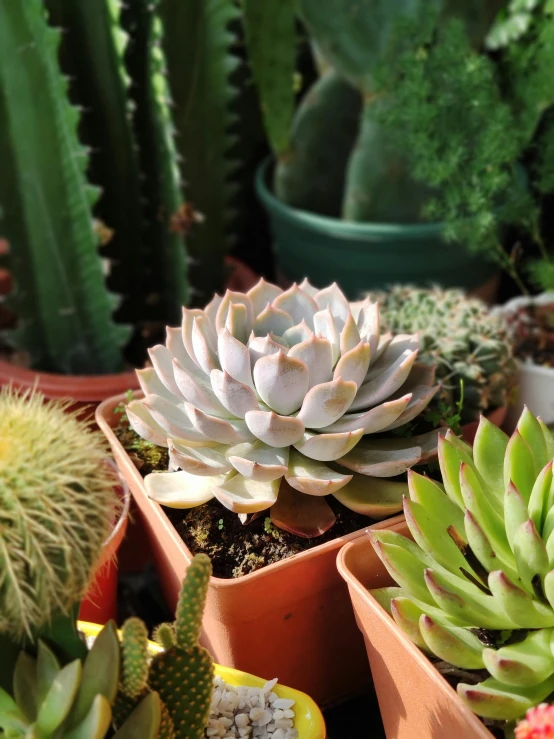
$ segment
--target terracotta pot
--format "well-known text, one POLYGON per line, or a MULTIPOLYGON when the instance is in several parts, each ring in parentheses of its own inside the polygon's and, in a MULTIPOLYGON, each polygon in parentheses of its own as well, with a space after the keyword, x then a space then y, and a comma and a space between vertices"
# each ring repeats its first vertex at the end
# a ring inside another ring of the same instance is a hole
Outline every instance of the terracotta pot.
MULTIPOLYGON (((479 421, 475 421, 462 426, 462 437, 465 442, 471 445, 473 444, 477 430, 479 425, 479 421)), ((498 408, 486 415, 487 420, 501 428, 505 420, 507 412, 507 406, 498 408)))
MULTIPOLYGON (((204 620, 203 642, 218 662, 270 679, 276 676, 286 684, 310 694, 320 705, 329 705, 363 690, 369 684, 369 672, 360 634, 356 628, 345 585, 337 572, 335 562, 338 551, 346 543, 364 534, 360 531, 324 544, 236 579, 211 578, 204 620)), ((140 511, 167 602, 174 610, 181 581, 191 560, 192 555, 160 506, 147 497, 141 476, 112 431, 118 419, 112 412, 123 398, 117 397, 100 404, 96 414, 97 422, 109 440, 119 468, 129 485, 140 511)), ((398 517, 375 525, 375 528, 389 527, 398 517)))
POLYGON ((111 619, 117 620, 118 551, 124 539, 128 523, 131 498, 129 487, 119 474, 114 464, 110 460, 109 465, 114 467, 114 474, 117 478, 118 492, 122 503, 118 518, 109 536, 105 542, 100 557, 95 566, 90 585, 84 599, 82 600, 79 615, 79 619, 100 624, 104 624, 111 619))
POLYGON ((71 398, 75 401, 71 408, 76 410, 82 409, 85 416, 92 417, 96 406, 101 402, 114 395, 124 393, 130 389, 136 389, 138 385, 135 370, 118 374, 87 376, 75 376, 41 372, 22 368, 5 361, 0 361, 0 386, 12 383, 15 388, 26 390, 36 386, 48 399, 71 398))
MULTIPOLYGON (((387 739, 492 739, 492 735, 458 696, 456 692, 439 673, 427 658, 396 625, 394 621, 369 593, 368 589, 389 586, 394 584, 366 537, 358 537, 340 551, 337 561, 338 570, 348 585, 358 627, 363 634, 387 739)), ((408 526, 403 522, 388 527, 404 535, 409 535, 408 526)), ((358 736, 370 738, 373 734, 369 724, 366 733, 361 732, 358 736)))

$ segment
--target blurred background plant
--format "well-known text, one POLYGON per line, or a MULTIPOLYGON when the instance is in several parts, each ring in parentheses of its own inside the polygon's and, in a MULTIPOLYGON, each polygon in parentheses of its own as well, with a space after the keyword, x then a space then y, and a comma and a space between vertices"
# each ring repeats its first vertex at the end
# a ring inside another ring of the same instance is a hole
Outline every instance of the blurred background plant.
POLYGON ((165 324, 179 322, 182 305, 202 302, 225 283, 224 258, 236 232, 237 217, 232 208, 239 163, 256 144, 257 108, 250 89, 239 95, 239 85, 245 88, 236 32, 239 13, 234 0, 138 1, 125 7, 116 0, 105 0, 92 4, 84 0, 7 0, 0 10, 0 146, 4 170, 0 186, 0 232, 10 246, 2 261, 11 273, 13 288, 5 302, 18 321, 6 339, 14 348, 26 350, 32 368, 72 374, 101 374, 120 371, 125 361, 141 365, 144 347, 165 324), (254 114, 244 116, 246 135, 237 135, 238 115, 245 105, 254 114))
MULTIPOLYGON (((554 152, 551 108, 554 101, 554 89, 549 71, 554 61, 554 7, 551 0, 498 0, 465 3, 437 0, 432 3, 318 0, 299 0, 299 17, 310 37, 320 73, 293 115, 290 58, 296 52, 282 33, 280 57, 289 54, 286 64, 276 65, 279 38, 265 43, 254 34, 264 29, 260 25, 248 31, 255 18, 245 15, 253 75, 259 87, 266 127, 276 160, 272 189, 282 204, 307 212, 361 224, 379 223, 405 225, 425 221, 442 223, 445 238, 505 269, 523 293, 529 288, 550 289, 554 270, 546 244, 549 238, 543 216, 543 201, 554 189, 554 152)), ((267 2, 263 9, 284 27, 283 13, 295 14, 292 4, 267 2)), ((367 261, 384 259, 370 247, 380 236, 375 233, 367 245, 367 261)), ((419 280, 433 271, 433 263, 428 263, 419 280)), ((273 27, 266 17, 265 28, 273 27)))
POLYGON ((461 290, 434 288, 429 289, 399 285, 382 292, 369 294, 372 300, 379 300, 384 329, 397 333, 418 334, 420 341, 419 361, 436 367, 436 380, 440 385, 439 393, 430 401, 428 411, 435 413, 445 409, 451 413, 460 404, 460 423, 469 423, 478 420, 479 416, 506 406, 515 385, 517 369, 505 319, 500 315, 492 315, 489 308, 481 300, 466 297, 461 290))

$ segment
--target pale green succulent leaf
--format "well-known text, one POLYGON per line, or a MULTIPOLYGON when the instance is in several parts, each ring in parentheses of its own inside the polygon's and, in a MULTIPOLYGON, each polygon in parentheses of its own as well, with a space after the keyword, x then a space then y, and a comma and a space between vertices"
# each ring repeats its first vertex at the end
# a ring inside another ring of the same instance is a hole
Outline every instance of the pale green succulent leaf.
POLYGON ((424 643, 430 651, 442 659, 458 667, 471 670, 483 668, 483 646, 479 639, 467 629, 448 626, 423 613, 419 620, 419 628, 424 643))
POLYGON ((42 704, 56 676, 61 668, 60 663, 50 648, 46 645, 44 641, 39 640, 38 645, 38 651, 36 671, 37 675, 37 701, 38 705, 42 704))
POLYGON ((554 689, 554 676, 550 676, 546 681, 536 686, 526 688, 509 686, 499 682, 493 678, 489 678, 483 682, 476 685, 459 684, 457 688, 458 694, 462 699, 476 714, 485 718, 505 720, 512 720, 520 718, 525 715, 526 711, 542 702, 554 689))
POLYGON ((96 638, 84 662, 79 690, 68 718, 68 726, 73 727, 82 722, 91 709, 96 696, 103 695, 111 705, 117 694, 120 670, 120 649, 115 622, 109 621, 102 629, 96 638))
POLYGON ((161 717, 161 702, 157 692, 150 692, 139 704, 134 710, 121 727, 114 735, 114 739, 135 739, 139 734, 142 739, 157 739, 161 717))
POLYGON ((14 696, 16 702, 28 723, 32 723, 37 719, 38 700, 37 661, 24 651, 21 651, 17 660, 15 667, 13 680, 14 696))
POLYGON ((14 699, 2 688, 0 688, 0 728, 6 732, 11 731, 18 732, 24 732, 27 727, 27 722, 14 699))
POLYGON ((517 429, 510 439, 507 448, 504 463, 504 484, 506 488, 511 481, 521 494, 525 502, 529 500, 539 469, 536 464, 536 461, 532 450, 527 442, 517 429))
POLYGON ((529 633, 523 641, 503 647, 497 650, 488 648, 483 651, 484 665, 494 678, 503 683, 515 686, 533 686, 543 682, 554 674, 554 656, 551 650, 551 644, 553 629, 542 629, 529 633))
POLYGON ((402 501, 407 492, 407 486, 405 482, 389 480, 385 478, 374 478, 354 473, 351 480, 343 487, 333 493, 334 497, 350 510, 373 519, 379 520, 395 514, 402 510, 402 501))
POLYGON ((487 420, 485 416, 481 416, 473 447, 473 457, 477 469, 489 488, 497 497, 501 498, 505 489, 504 474, 504 460, 509 437, 494 424, 487 420))
POLYGON ((98 694, 93 699, 87 713, 80 722, 75 727, 64 733, 64 739, 104 739, 110 727, 112 715, 111 710, 110 703, 104 695, 98 694))
POLYGON ((528 505, 529 516, 540 533, 542 534, 547 515, 550 509, 550 493, 553 483, 552 466, 552 462, 548 462, 541 471, 534 484, 532 490, 528 505))
POLYGON ((47 735, 52 734, 62 723, 68 715, 79 688, 82 672, 82 665, 80 660, 75 660, 62 668, 54 680, 43 702, 39 708, 37 719, 37 730, 47 735))
POLYGON ((441 485, 435 481, 412 470, 408 471, 408 479, 409 491, 411 499, 422 505, 426 509, 433 512, 442 521, 454 526, 458 532, 462 533, 464 530, 464 515, 459 506, 450 499, 441 485))

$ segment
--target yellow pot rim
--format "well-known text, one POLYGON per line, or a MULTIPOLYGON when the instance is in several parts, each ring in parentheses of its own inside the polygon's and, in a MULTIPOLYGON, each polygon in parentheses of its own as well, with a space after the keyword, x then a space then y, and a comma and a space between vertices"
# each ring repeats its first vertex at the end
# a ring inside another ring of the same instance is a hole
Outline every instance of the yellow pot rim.
MULTIPOLYGON (((295 727, 298 731, 300 739, 325 739, 326 735, 325 723, 320 709, 311 697, 300 691, 277 684, 273 690, 281 698, 291 699, 295 701, 294 710, 296 715, 295 720, 295 727)), ((226 682, 238 687, 244 685, 259 688, 265 684, 266 680, 235 669, 215 664, 215 673, 226 682)), ((100 625, 79 621, 78 626, 86 636, 96 636, 103 627, 100 625)), ((152 654, 160 653, 164 649, 156 643, 149 641, 149 648, 152 654)))

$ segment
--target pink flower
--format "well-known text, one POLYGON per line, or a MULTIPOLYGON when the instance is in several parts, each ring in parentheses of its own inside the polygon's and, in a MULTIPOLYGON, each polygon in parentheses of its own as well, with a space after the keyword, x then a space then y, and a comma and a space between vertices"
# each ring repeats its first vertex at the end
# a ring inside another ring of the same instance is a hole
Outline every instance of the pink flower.
POLYGON ((515 739, 554 739, 554 705, 541 704, 527 711, 526 718, 519 723, 515 730, 515 739))

